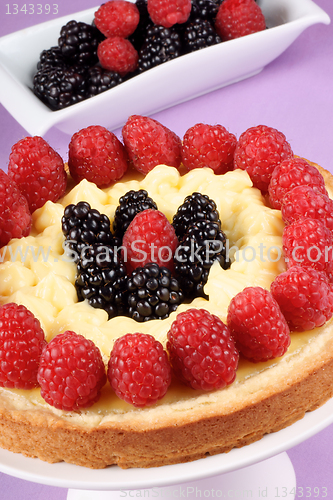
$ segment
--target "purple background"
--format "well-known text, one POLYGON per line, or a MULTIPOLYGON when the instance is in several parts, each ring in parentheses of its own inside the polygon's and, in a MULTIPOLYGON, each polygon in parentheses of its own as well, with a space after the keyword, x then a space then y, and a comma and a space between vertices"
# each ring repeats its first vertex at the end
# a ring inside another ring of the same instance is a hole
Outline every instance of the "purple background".
MULTIPOLYGON (((186 130, 197 122, 219 123, 238 136, 250 126, 264 124, 277 128, 285 134, 291 145, 295 154, 305 157, 319 164, 333 173, 332 153, 333 115, 333 27, 320 24, 309 28, 277 59, 266 67, 259 75, 156 114, 152 116, 182 137, 186 130)), ((297 486, 304 487, 304 497, 306 497, 305 487, 310 487, 314 498, 313 487, 326 487, 328 491, 328 499, 333 498, 333 484, 331 447, 333 446, 333 424, 314 437, 288 451, 296 472, 297 486)), ((2 497, 8 500, 46 500, 66 500, 67 490, 53 487, 49 487, 17 479, 0 473, 0 486, 2 497)), ((28 134, 0 104, 0 167, 6 169, 11 146, 28 134)), ((2 0, 0 10, 0 36, 57 17, 53 15, 6 14, 8 8, 2 0)), ((58 0, 59 17, 99 5, 95 0, 58 0)), ((52 128, 44 137, 67 161, 67 149, 70 137, 52 128)), ((317 4, 323 8, 333 20, 333 0, 316 0, 317 4)), ((9 8, 12 13, 14 2, 9 1, 9 8)), ((38 0, 38 4, 54 3, 38 0)), ((15 0, 21 7, 25 2, 15 0)), ((120 130, 115 131, 120 138, 120 130)))

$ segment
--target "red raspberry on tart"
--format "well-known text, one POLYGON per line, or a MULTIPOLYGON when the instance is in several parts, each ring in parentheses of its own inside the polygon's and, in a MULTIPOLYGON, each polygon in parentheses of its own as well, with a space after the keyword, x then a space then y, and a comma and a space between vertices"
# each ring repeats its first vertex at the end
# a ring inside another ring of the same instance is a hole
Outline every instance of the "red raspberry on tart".
POLYGON ((203 309, 190 309, 178 314, 168 333, 167 348, 173 370, 177 378, 194 389, 209 391, 223 388, 232 383, 235 379, 238 365, 239 355, 228 328, 218 317, 203 309))
POLYGON ((95 13, 94 22, 97 28, 107 37, 119 36, 120 37, 126 38, 134 32, 139 23, 140 15, 138 8, 135 4, 124 0, 112 0, 101 5, 95 13))
POLYGON ((247 287, 233 298, 228 306, 227 324, 234 339, 237 347, 243 356, 253 362, 262 362, 282 356, 287 350, 290 344, 290 331, 287 323, 280 309, 278 304, 269 291, 260 287, 247 287))
POLYGON ((139 58, 138 53, 130 41, 118 36, 113 36, 102 41, 98 46, 97 53, 100 64, 104 69, 118 73, 119 75, 123 77, 129 73, 133 72, 137 67, 139 58))
POLYGON ((294 266, 277 276, 271 285, 271 292, 278 304, 291 330, 300 331, 312 330, 312 329, 323 325, 333 316, 333 289, 326 274, 309 267, 294 266))
POLYGON ((37 377, 37 373, 41 355, 46 343, 44 332, 39 321, 25 306, 12 303, 8 303, 0 307, 0 386, 9 388, 22 389, 31 389, 38 386, 37 377))
POLYGON ((0 169, 0 247, 7 245, 12 238, 21 238, 29 235, 31 224, 31 216, 27 200, 21 192, 16 184, 4 171, 0 169))
POLYGON ((264 192, 267 191, 274 170, 283 160, 291 158, 293 154, 291 147, 283 133, 274 128, 263 125, 259 125, 248 129, 240 135, 236 148, 234 158, 234 169, 240 168, 247 171, 252 181, 254 186, 264 192))
POLYGON ((332 233, 320 220, 307 218, 298 220, 285 227, 283 233, 283 246, 288 268, 294 266, 311 267, 319 271, 325 272, 331 279, 333 275, 333 261, 332 257, 333 247, 333 237, 332 233))
POLYGON ((124 235, 122 243, 122 256, 129 274, 138 267, 142 267, 146 264, 151 262, 156 263, 161 267, 167 267, 172 273, 174 270, 173 256, 178 245, 178 240, 173 227, 163 213, 154 209, 147 209, 137 214, 128 227, 124 235))
POLYGON ((165 28, 169 28, 175 24, 181 24, 185 23, 188 19, 190 15, 191 9, 191 0, 147 0, 147 6, 150 17, 153 22, 157 25, 161 25, 165 27, 165 28))
POLYGON ((171 370, 167 354, 160 342, 155 339, 152 335, 140 333, 129 333, 116 340, 112 349, 108 366, 108 377, 110 384, 119 398, 137 407, 145 407, 153 404, 162 398, 166 393, 171 381, 171 370))
POLYGON ((229 40, 241 37, 267 29, 264 15, 259 5, 253 0, 224 0, 221 4, 218 11, 215 22, 215 28, 222 40, 229 40))
POLYGON ((282 204, 284 197, 288 191, 291 191, 295 186, 310 185, 315 192, 328 195, 323 177, 319 170, 304 159, 298 157, 294 157, 283 161, 277 167, 272 174, 268 190, 269 194, 269 198, 272 208, 281 209, 282 204))
POLYGON ((127 121, 122 130, 124 144, 130 159, 135 169, 141 173, 146 174, 156 166, 162 164, 179 168, 181 161, 181 140, 176 134, 169 129, 152 118, 138 115, 132 115, 127 121))
POLYGON ((36 136, 34 137, 27 137, 22 139, 12 146, 11 152, 9 157, 8 172, 9 177, 16 183, 22 193, 27 199, 31 213, 38 208, 42 207, 48 200, 55 202, 64 194, 67 183, 67 175, 64 168, 64 162, 58 153, 41 137, 36 136))
POLYGON ((47 403, 56 408, 67 411, 71 411, 89 407, 99 399, 101 390, 107 381, 104 363, 100 351, 92 341, 72 331, 67 331, 62 334, 56 335, 47 345, 43 351, 40 361, 40 365, 38 371, 38 379, 41 389, 41 395, 47 403))
POLYGON ((128 164, 128 158, 124 146, 114 134, 101 126, 93 125, 76 132, 72 137, 69 146, 69 151, 68 164, 71 176, 77 183, 84 179, 94 183, 99 187, 107 186, 112 182, 118 181, 125 174, 128 164))
POLYGON ((199 123, 187 130, 183 138, 182 149, 182 163, 188 171, 196 168, 209 167, 217 174, 223 174, 229 170, 233 170, 233 164, 234 154, 237 142, 236 136, 228 132, 226 128, 221 125, 211 125, 199 123))
POLYGON ((295 187, 286 193, 283 199, 281 210, 283 220, 287 226, 297 220, 306 218, 319 219, 328 229, 333 230, 333 200, 324 194, 317 192, 311 187, 307 185, 303 185, 295 187))

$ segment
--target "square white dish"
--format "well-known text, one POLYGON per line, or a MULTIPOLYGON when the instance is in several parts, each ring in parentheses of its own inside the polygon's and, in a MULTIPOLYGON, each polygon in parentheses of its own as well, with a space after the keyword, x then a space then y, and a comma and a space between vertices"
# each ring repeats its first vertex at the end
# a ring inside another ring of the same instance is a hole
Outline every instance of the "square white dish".
POLYGON ((330 24, 330 17, 311 0, 261 0, 259 3, 263 11, 269 29, 210 47, 185 55, 165 63, 132 78, 116 87, 94 97, 59 111, 52 111, 37 98, 31 90, 32 80, 41 51, 56 45, 61 27, 72 19, 90 24, 97 7, 63 17, 22 30, 0 38, 0 102, 30 135, 44 135, 52 126, 72 136, 75 131, 92 124, 102 125, 111 130, 121 127, 131 114, 148 115, 257 74, 268 64, 284 52, 307 27, 317 23, 330 24))

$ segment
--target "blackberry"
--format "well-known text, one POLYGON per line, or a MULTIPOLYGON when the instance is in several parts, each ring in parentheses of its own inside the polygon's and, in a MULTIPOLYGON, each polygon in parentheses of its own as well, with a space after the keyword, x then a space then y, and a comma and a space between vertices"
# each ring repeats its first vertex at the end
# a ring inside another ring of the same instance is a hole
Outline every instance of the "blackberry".
POLYGON ((144 42, 148 28, 152 27, 153 24, 150 18, 147 7, 147 0, 136 0, 136 5, 139 11, 140 17, 139 23, 136 29, 133 34, 129 36, 129 40, 138 52, 139 52, 144 42))
POLYGON ((157 209, 157 205, 148 195, 147 191, 141 189, 137 191, 133 190, 129 191, 123 196, 119 199, 119 204, 116 210, 114 219, 113 224, 113 230, 115 235, 121 239, 126 231, 130 223, 139 212, 149 209, 157 209))
POLYGON ((114 247, 96 243, 87 248, 79 260, 77 266, 77 275, 75 285, 79 301, 87 300, 92 307, 105 310, 108 314, 108 319, 120 315, 125 315, 127 311, 127 289, 126 291, 127 277, 126 268, 119 256, 115 251, 114 247))
POLYGON ((148 263, 143 267, 139 267, 134 270, 127 281, 129 316, 139 322, 143 322, 154 319, 165 319, 176 309, 183 299, 183 294, 179 286, 177 279, 173 278, 169 270, 164 267, 160 267, 155 263, 148 263))
POLYGON ((175 215, 174 215, 172 224, 179 240, 181 240, 191 225, 196 222, 204 220, 217 223, 220 230, 221 226, 221 223, 215 202, 206 195, 196 192, 186 197, 182 205, 178 209, 175 215))
POLYGON ((215 20, 221 2, 219 2, 212 0, 192 0, 192 7, 190 17, 190 22, 195 19, 200 18, 208 21, 213 24, 215 20))
POLYGON ((60 32, 60 36, 58 40, 58 45, 64 58, 71 62, 71 64, 87 64, 92 65, 98 62, 97 51, 98 45, 103 38, 103 36, 96 27, 85 23, 72 20, 62 27, 60 32))
POLYGON ((123 78, 117 73, 112 71, 109 71, 99 66, 94 66, 88 69, 86 78, 87 92, 87 97, 92 97, 118 85, 123 82, 123 78))
POLYGON ((68 69, 76 72, 80 74, 83 74, 92 66, 84 62, 78 63, 74 63, 64 57, 61 50, 57 45, 41 52, 39 60, 37 64, 37 70, 41 70, 53 68, 54 69, 68 69))
POLYGON ((37 70, 49 68, 62 68, 67 66, 66 62, 61 50, 58 46, 54 46, 47 50, 43 50, 40 55, 40 58, 37 64, 37 70))
POLYGON ((218 44, 222 42, 222 40, 215 30, 210 22, 204 19, 196 18, 186 26, 183 35, 183 46, 185 52, 191 52, 207 47, 218 44))
POLYGON ((202 297, 208 298, 204 291, 204 287, 207 282, 210 269, 213 263, 217 260, 224 269, 228 267, 226 260, 226 237, 218 223, 204 220, 201 220, 191 225, 181 242, 174 257, 175 270, 175 274, 177 278, 186 298, 202 297))
POLYGON ((70 252, 75 263, 77 263, 83 251, 86 247, 97 243, 107 246, 117 246, 117 242, 113 236, 110 227, 110 221, 108 217, 97 210, 92 208, 87 202, 82 201, 75 205, 71 204, 66 207, 62 219, 62 230, 66 240, 66 247, 70 252))
POLYGON ((86 84, 84 72, 79 72, 76 68, 62 67, 46 67, 36 72, 33 81, 33 90, 36 96, 53 110, 59 110, 81 101, 86 98, 86 84))
POLYGON ((147 31, 146 37, 139 53, 138 70, 142 72, 163 63, 173 59, 181 55, 182 48, 181 37, 176 27, 166 28, 162 26, 152 25, 147 31))

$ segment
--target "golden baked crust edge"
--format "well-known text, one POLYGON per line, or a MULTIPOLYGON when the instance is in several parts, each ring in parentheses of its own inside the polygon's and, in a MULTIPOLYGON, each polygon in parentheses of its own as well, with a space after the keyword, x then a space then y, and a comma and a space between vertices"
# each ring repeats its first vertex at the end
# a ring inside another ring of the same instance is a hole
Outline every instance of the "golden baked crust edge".
POLYGON ((166 421, 154 422, 152 417, 155 412, 140 413, 141 427, 120 422, 108 422, 91 429, 76 425, 43 411, 36 412, 0 409, 0 444, 3 448, 52 463, 62 461, 91 468, 102 468, 115 464, 123 468, 136 467, 154 467, 191 461, 220 453, 227 452, 236 447, 242 447, 262 438, 265 434, 277 431, 290 425, 304 416, 305 412, 318 408, 333 395, 333 323, 331 322, 325 327, 323 335, 329 336, 329 340, 323 343, 320 356, 311 357, 310 350, 290 365, 277 389, 273 368, 271 384, 254 394, 250 394, 233 410, 221 408, 218 399, 213 407, 199 408, 177 413, 172 420, 167 417, 166 421), (300 372, 300 365, 305 369, 300 372))

